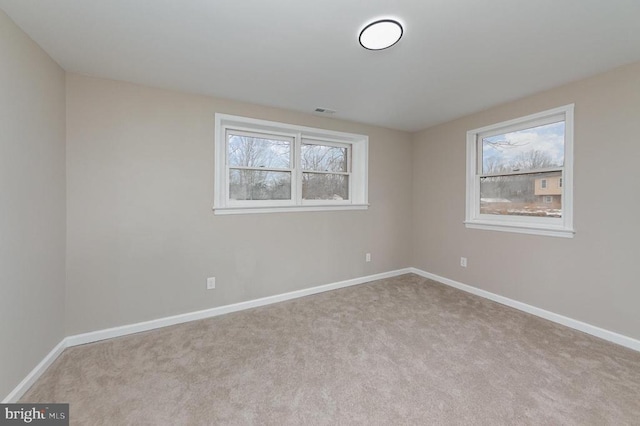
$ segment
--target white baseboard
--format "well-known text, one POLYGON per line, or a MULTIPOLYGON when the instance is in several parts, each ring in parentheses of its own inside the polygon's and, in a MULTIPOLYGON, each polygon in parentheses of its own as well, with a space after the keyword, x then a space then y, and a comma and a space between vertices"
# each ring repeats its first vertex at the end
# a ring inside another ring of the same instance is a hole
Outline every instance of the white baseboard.
POLYGON ((640 352, 640 341, 630 337, 623 335, 555 313, 533 306, 502 296, 434 274, 415 268, 409 268, 411 272, 421 276, 444 284, 455 288, 499 303, 531 314, 551 321, 586 333, 640 352))
POLYGON ((169 326, 212 317, 280 302, 382 279, 389 278, 409 273, 414 273, 418 275, 484 298, 488 299, 592 335, 635 350, 640 352, 640 341, 635 339, 517 301, 446 278, 412 267, 342 281, 248 301, 138 323, 69 336, 63 339, 25 378, 3 401, 3 403, 16 402, 58 357, 66 348, 169 326))
POLYGON ((67 346, 66 339, 64 339, 56 345, 45 357, 22 381, 13 391, 9 393, 2 403, 16 403, 22 396, 60 355, 67 346))
POLYGON ((209 309, 198 311, 127 325, 69 336, 63 339, 27 376, 1 403, 10 403, 18 401, 22 396, 67 347, 75 346, 160 328, 178 324, 212 317, 289 300, 328 291, 361 284, 372 281, 398 276, 412 272, 410 267, 397 270, 356 278, 286 293, 209 309))
POLYGON ((393 277, 411 272, 409 268, 361 277, 333 283, 262 298, 213 308, 127 325, 70 336, 66 338, 69 347, 150 330, 178 324, 212 317, 289 300, 319 293, 360 284, 376 280, 393 277))

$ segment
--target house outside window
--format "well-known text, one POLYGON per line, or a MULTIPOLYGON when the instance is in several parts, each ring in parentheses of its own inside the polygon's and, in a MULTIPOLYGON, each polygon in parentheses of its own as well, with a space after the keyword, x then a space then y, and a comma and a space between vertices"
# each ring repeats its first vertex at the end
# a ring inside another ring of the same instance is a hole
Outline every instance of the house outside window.
POLYGON ((214 210, 216 214, 265 213, 288 211, 367 209, 368 137, 364 135, 345 133, 216 113, 215 158, 215 179, 214 210))
POLYGON ((573 150, 573 104, 473 130, 467 132, 467 195, 465 224, 467 228, 567 237, 573 237, 573 194, 572 190, 573 150))

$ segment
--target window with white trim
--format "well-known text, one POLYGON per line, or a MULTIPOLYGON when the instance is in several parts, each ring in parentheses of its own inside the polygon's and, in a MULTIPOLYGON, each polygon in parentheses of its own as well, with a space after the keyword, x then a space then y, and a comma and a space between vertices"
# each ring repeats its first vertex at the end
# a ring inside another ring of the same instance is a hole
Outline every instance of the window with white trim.
POLYGON ((574 104, 469 131, 467 135, 467 172, 465 225, 469 228, 504 231, 564 237, 573 237, 573 118, 574 104))
POLYGON ((353 134, 222 114, 215 114, 215 155, 215 182, 214 209, 216 214, 253 213, 265 213, 281 211, 303 211, 367 209, 368 136, 353 134))

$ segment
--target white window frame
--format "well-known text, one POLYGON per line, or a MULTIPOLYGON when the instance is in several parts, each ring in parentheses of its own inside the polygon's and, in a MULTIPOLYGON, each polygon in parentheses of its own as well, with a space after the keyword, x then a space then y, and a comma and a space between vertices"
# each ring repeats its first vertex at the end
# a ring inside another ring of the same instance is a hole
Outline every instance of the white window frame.
MULTIPOLYGON (((291 198, 287 200, 251 200, 253 206, 260 207, 267 207, 272 205, 277 206, 284 206, 293 205, 295 196, 295 192, 297 182, 295 182, 294 169, 295 160, 294 153, 294 148, 295 144, 294 135, 290 134, 273 132, 267 133, 263 133, 255 131, 248 131, 244 129, 230 128, 226 128, 224 137, 226 142, 228 139, 228 134, 231 133, 236 135, 254 137, 262 137, 290 142, 290 164, 288 169, 274 168, 241 167, 235 166, 229 166, 225 160, 225 173, 228 178, 231 169, 240 170, 272 171, 275 172, 287 172, 291 173, 291 198)), ((230 207, 243 207, 244 201, 228 199, 228 192, 226 197, 226 205, 230 207)), ((225 146, 225 157, 226 155, 226 144, 225 146)))
POLYGON ((339 210, 363 210, 368 208, 368 136, 327 130, 231 115, 215 113, 215 144, 214 203, 213 208, 215 214, 235 214, 339 210), (291 170, 292 175, 291 200, 233 200, 229 198, 229 168, 227 158, 227 131, 276 136, 293 140, 291 170), (302 186, 301 147, 304 141, 323 145, 344 147, 348 147, 349 167, 345 174, 349 176, 349 200, 302 200, 302 186))
POLYGON ((467 136, 467 164, 465 224, 467 228, 561 237, 572 238, 575 233, 573 226, 573 150, 574 128, 574 103, 538 113, 468 131, 467 136), (483 138, 535 127, 560 121, 565 121, 564 165, 561 169, 563 182, 562 195, 562 218, 480 214, 480 181, 481 171, 478 145, 483 138))
MULTIPOLYGON (((347 172, 322 172, 303 169, 301 165, 299 168, 299 181, 301 184, 303 173, 310 173, 342 175, 348 176, 348 200, 308 200, 302 199, 302 184, 299 185, 300 196, 302 204, 303 205, 350 204, 349 200, 353 197, 352 172, 353 167, 352 162, 352 144, 332 140, 303 137, 302 136, 300 146, 304 144, 312 144, 326 146, 331 146, 343 148, 347 148, 347 172)), ((301 159, 300 156, 297 157, 301 159)))

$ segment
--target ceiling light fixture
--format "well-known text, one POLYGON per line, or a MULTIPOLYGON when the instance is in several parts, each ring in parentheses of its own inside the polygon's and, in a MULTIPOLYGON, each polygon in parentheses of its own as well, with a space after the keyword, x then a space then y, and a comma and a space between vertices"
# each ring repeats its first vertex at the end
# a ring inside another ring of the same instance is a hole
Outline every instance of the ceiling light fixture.
POLYGON ((371 50, 380 50, 388 48, 397 43, 401 38, 403 34, 403 27, 398 21, 390 19, 381 19, 373 22, 365 26, 363 30, 360 32, 359 39, 360 44, 366 49, 371 50))

